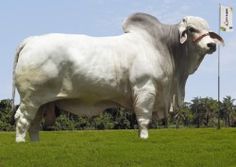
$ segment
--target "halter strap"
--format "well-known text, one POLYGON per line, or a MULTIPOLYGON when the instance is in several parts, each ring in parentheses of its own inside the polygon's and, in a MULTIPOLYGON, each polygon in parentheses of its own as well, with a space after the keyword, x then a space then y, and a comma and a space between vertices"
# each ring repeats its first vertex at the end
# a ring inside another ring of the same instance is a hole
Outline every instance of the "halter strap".
POLYGON ((203 34, 198 37, 193 39, 193 42, 197 42, 203 38, 204 37, 210 35, 209 33, 204 33, 206 34, 203 34))

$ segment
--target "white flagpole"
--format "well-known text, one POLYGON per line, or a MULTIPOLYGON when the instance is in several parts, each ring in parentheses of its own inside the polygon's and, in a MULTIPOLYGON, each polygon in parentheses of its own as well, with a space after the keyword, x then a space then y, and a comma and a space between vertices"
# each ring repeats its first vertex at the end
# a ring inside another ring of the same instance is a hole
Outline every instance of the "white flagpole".
MULTIPOLYGON (((221 108, 220 101, 220 46, 218 43, 218 122, 217 129, 218 129, 222 128, 220 126, 220 112, 221 108)), ((221 17, 221 4, 219 4, 219 27, 218 25, 219 30, 218 32, 220 36, 221 17)))

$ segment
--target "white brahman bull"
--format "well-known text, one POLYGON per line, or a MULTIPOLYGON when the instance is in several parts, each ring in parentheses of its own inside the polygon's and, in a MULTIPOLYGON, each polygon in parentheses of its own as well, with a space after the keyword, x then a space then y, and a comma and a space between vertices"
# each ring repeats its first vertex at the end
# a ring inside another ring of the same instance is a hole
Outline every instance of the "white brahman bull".
POLYGON ((135 112, 139 126, 139 136, 144 139, 148 138, 148 128, 152 115, 161 118, 167 115, 174 95, 176 97, 174 103, 179 106, 183 102, 185 85, 188 76, 196 70, 206 54, 212 54, 216 49, 216 43, 223 43, 223 39, 214 32, 210 32, 207 22, 203 18, 188 16, 183 18, 178 24, 172 25, 161 24, 156 18, 150 15, 142 13, 136 13, 127 18, 123 23, 123 29, 125 33, 119 36, 107 37, 92 37, 84 35, 68 34, 50 34, 30 37, 24 40, 19 46, 16 55, 13 76, 13 103, 14 97, 15 84, 20 95, 20 106, 16 112, 15 116, 16 124, 16 142, 24 142, 28 129, 32 141, 39 140, 39 126, 43 113, 51 117, 46 119, 53 122, 53 114, 55 106, 61 109, 80 115, 96 115, 108 108, 118 105, 131 109, 135 112))

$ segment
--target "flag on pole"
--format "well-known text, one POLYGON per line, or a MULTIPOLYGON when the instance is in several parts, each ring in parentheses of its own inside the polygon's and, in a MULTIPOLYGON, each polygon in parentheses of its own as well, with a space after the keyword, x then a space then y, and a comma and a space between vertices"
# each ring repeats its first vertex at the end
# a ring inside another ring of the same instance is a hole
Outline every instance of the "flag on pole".
POLYGON ((226 6, 220 5, 220 27, 221 31, 230 32, 228 31, 233 31, 233 8, 229 6, 226 6))
POLYGON ((224 32, 233 31, 233 8, 228 6, 220 5, 220 27, 221 31, 226 31, 224 32))

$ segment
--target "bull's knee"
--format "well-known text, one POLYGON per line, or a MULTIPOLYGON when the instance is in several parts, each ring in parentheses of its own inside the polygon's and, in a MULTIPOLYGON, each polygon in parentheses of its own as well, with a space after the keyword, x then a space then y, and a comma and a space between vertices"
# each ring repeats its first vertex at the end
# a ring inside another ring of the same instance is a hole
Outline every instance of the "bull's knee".
POLYGON ((150 121, 151 123, 153 103, 146 104, 147 102, 145 101, 138 106, 137 104, 136 109, 135 111, 137 120, 139 127, 139 134, 140 138, 145 139, 149 138, 148 137, 148 128, 150 121), (144 105, 145 104, 147 105, 144 105))
POLYGON ((139 130, 139 137, 142 139, 147 139, 149 135, 148 134, 148 126, 150 122, 150 119, 148 118, 138 118, 137 122, 138 120, 139 130))
POLYGON ((148 137, 148 128, 149 124, 151 121, 152 116, 152 112, 153 111, 144 109, 142 110, 138 110, 139 112, 136 111, 136 116, 139 128, 139 137, 143 139, 147 139, 148 137))
POLYGON ((140 85, 135 86, 133 90, 134 92, 135 107, 134 109, 136 114, 137 120, 139 127, 139 134, 140 138, 145 139, 149 138, 148 137, 148 126, 151 120, 153 108, 154 107, 156 91, 155 86, 152 81, 151 79, 144 82, 140 85))

